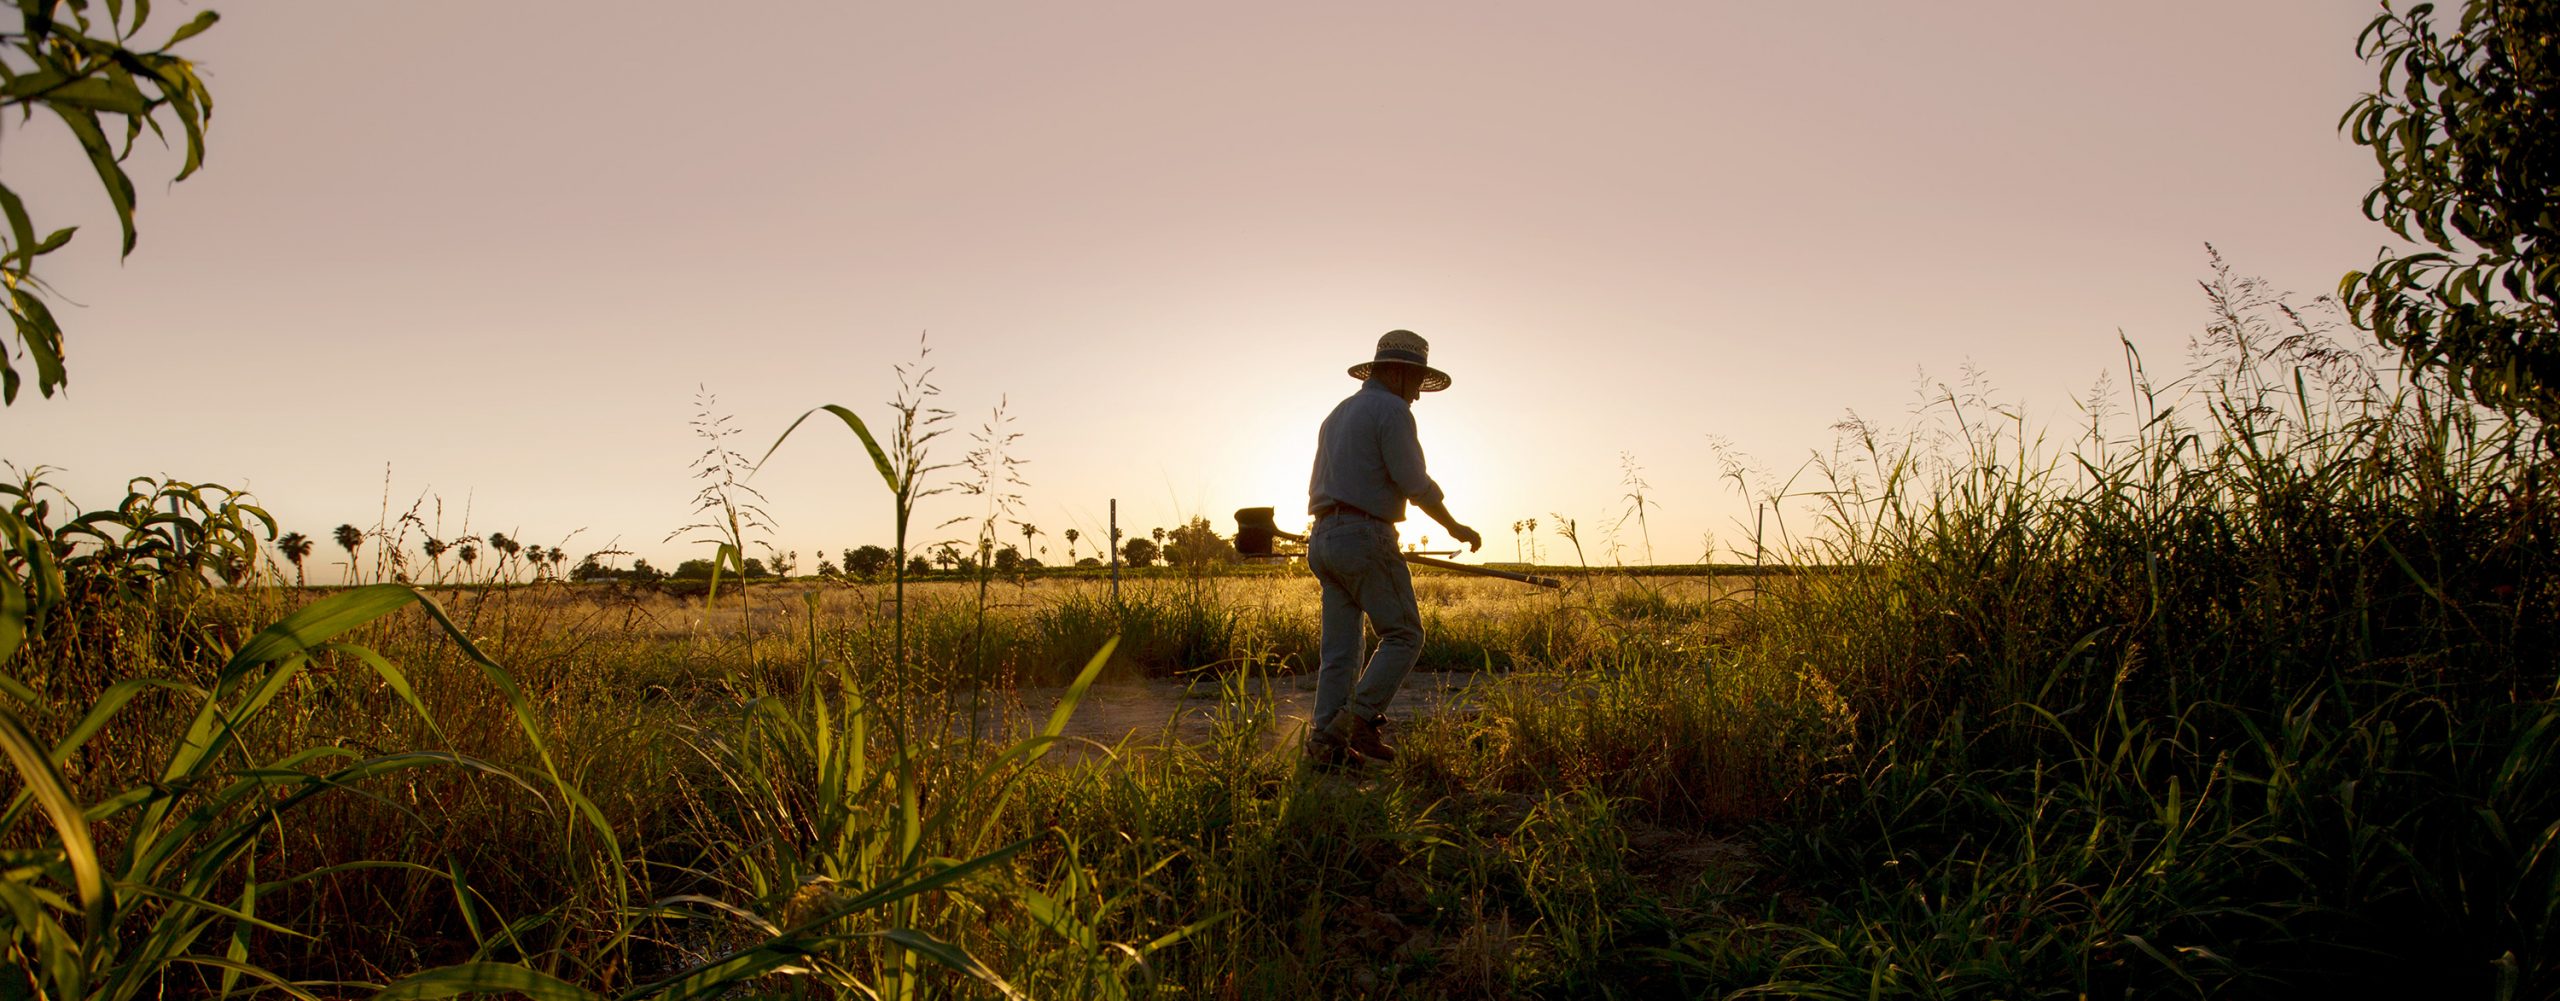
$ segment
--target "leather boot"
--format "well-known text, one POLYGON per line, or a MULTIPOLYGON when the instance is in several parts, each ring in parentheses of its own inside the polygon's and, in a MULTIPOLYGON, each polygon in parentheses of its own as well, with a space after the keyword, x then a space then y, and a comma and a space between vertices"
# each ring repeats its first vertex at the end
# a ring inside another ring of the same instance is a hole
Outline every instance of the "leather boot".
POLYGON ((1340 738, 1328 731, 1316 731, 1308 735, 1302 745, 1302 752, 1309 766, 1319 772, 1331 774, 1357 771, 1363 762, 1361 756, 1356 753, 1340 738))
POLYGON ((1397 755, 1394 749, 1382 741, 1376 721, 1343 710, 1326 728, 1326 735, 1334 737, 1360 757, 1382 761, 1393 761, 1397 755))

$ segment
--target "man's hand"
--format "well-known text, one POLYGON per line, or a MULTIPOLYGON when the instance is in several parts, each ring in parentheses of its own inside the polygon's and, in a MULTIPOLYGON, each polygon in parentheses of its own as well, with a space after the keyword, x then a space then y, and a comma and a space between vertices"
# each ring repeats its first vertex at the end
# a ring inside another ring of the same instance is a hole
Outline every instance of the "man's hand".
POLYGON ((1449 531, 1453 537, 1468 544, 1471 552, 1480 549, 1481 535, 1471 528, 1456 520, 1448 511, 1443 503, 1438 501, 1417 499, 1413 502, 1449 531))

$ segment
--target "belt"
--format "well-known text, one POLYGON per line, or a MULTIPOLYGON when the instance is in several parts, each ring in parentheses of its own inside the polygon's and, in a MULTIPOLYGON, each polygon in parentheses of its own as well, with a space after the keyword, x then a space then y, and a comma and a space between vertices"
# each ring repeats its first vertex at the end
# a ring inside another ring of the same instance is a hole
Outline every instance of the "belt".
POLYGON ((1314 513, 1318 519, 1336 517, 1349 517, 1385 523, 1386 520, 1359 508, 1338 501, 1314 513))

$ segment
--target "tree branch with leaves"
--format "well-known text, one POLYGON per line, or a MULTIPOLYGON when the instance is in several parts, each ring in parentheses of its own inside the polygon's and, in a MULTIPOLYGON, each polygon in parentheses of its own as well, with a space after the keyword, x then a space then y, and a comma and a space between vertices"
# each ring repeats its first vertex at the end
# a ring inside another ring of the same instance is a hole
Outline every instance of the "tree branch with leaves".
POLYGON ((2560 0, 2467 0, 2450 36, 2431 3, 2396 12, 2387 4, 2359 36, 2356 53, 2378 67, 2377 88, 2352 105, 2339 125, 2355 142, 2371 149, 2383 175, 2364 200, 2364 213, 2402 238, 2431 248, 2404 253, 2386 247, 2370 269, 2346 274, 2339 292, 2355 321, 2420 369, 2441 371, 2453 390, 2481 404, 2532 415, 2549 428, 2560 415, 2560 154, 2560 0))
MULTIPOLYGON (((22 127, 42 109, 64 123, 90 162, 114 209, 121 231, 121 256, 136 249, 136 190, 123 165, 145 129, 166 143, 163 113, 176 122, 183 136, 183 160, 174 181, 183 181, 201 168, 213 100, 191 61, 171 51, 219 20, 213 11, 200 12, 152 49, 132 47, 151 17, 149 0, 106 0, 102 17, 94 16, 93 5, 75 0, 17 0, 19 31, 0 31, 0 129, 8 111, 22 127)), ((68 245, 77 227, 61 227, 41 236, 33 215, 17 192, 0 183, 0 214, 7 226, 0 233, 0 290, 16 336, 18 351, 0 350, 0 403, 14 403, 25 377, 18 358, 33 368, 38 391, 49 398, 66 383, 64 332, 46 301, 49 290, 35 272, 37 260, 68 245)))

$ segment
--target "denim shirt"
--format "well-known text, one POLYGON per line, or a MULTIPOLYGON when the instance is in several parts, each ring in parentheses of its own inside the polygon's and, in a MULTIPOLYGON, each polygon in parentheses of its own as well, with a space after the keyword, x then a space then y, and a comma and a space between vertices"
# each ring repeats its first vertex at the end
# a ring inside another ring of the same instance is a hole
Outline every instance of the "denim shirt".
POLYGON ((1410 403, 1373 378, 1335 407, 1322 424, 1310 485, 1310 515, 1335 503, 1346 504, 1381 519, 1394 522, 1405 519, 1407 499, 1440 503, 1443 491, 1428 475, 1410 403))

